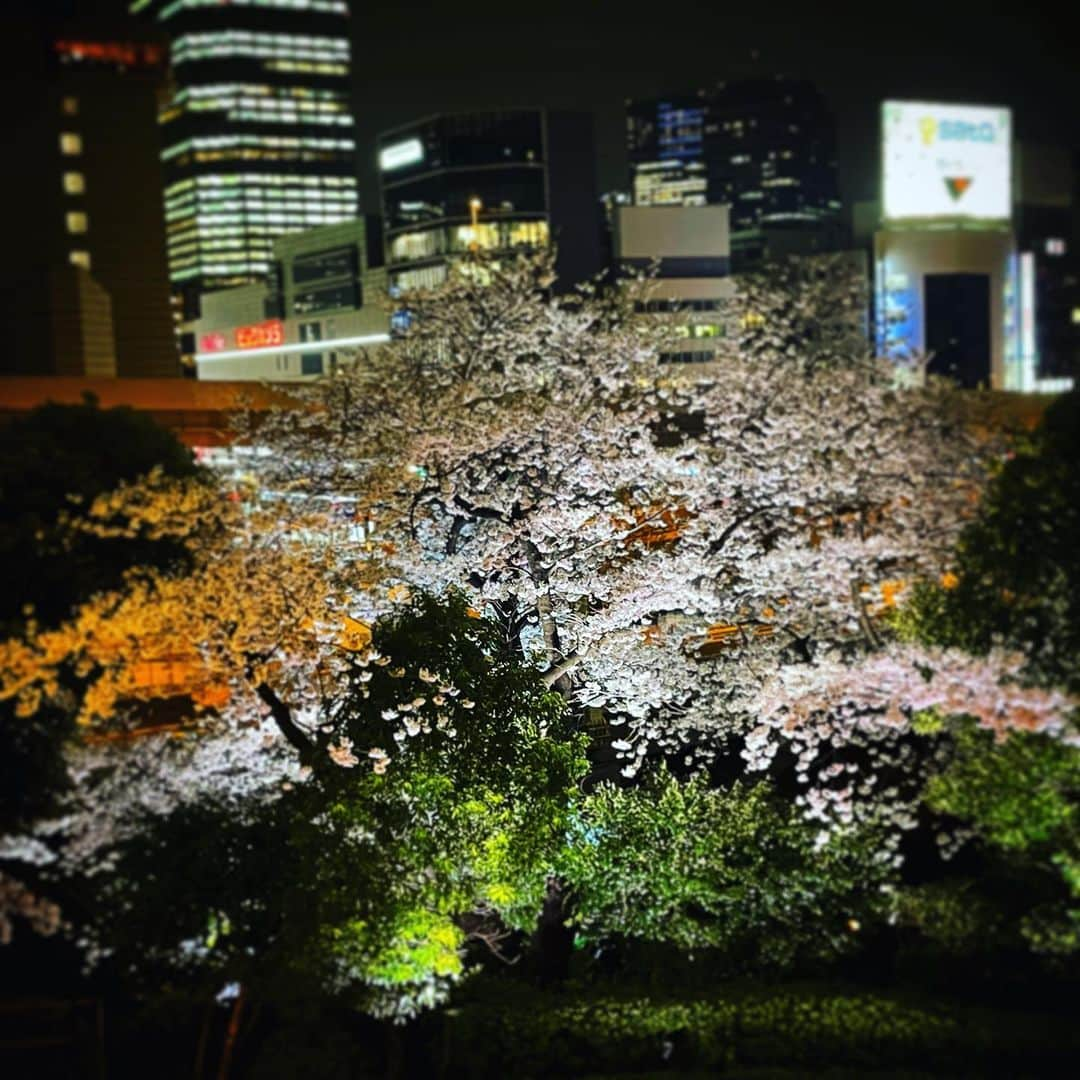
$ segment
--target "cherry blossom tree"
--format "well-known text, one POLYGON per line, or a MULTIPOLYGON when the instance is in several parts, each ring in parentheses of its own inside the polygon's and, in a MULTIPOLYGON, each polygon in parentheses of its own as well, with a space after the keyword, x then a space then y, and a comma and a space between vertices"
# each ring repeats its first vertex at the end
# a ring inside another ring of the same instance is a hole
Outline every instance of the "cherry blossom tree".
POLYGON ((348 371, 297 394, 300 407, 281 411, 257 435, 272 453, 258 460, 262 485, 309 499, 336 495, 354 500, 371 541, 380 545, 386 574, 433 589, 462 584, 505 625, 508 646, 542 656, 548 678, 583 706, 602 708, 612 723, 624 725, 628 773, 650 743, 708 758, 724 738, 747 731, 754 703, 777 666, 845 661, 884 644, 880 617, 910 580, 946 571, 948 553, 978 498, 986 462, 943 385, 897 390, 888 369, 840 334, 847 350, 798 350, 813 311, 826 305, 824 284, 766 304, 758 282, 744 291, 769 325, 752 324, 754 341, 719 363, 692 367, 660 365, 655 357, 668 327, 659 318, 639 317, 641 285, 606 296, 550 297, 550 260, 538 257, 500 265, 477 262, 444 288, 411 299, 412 328, 399 344, 363 355, 348 371))
MULTIPOLYGON (((646 315, 649 282, 555 298, 551 258, 542 254, 509 261, 469 260, 443 288, 410 296, 411 329, 387 347, 362 353, 331 377, 296 391, 289 406, 239 427, 250 452, 222 476, 228 493, 155 479, 99 498, 86 525, 103 533, 138 527, 187 538, 193 561, 188 573, 145 572, 92 599, 58 629, 31 628, 0 646, 0 695, 30 713, 45 700, 63 699, 78 714, 88 741, 124 746, 142 730, 138 702, 161 694, 146 668, 175 661, 201 726, 234 739, 257 729, 290 750, 299 769, 328 757, 339 768, 393 769, 393 747, 349 742, 344 705, 374 664, 395 662, 371 650, 369 625, 408 589, 465 589, 473 609, 498 622, 506 652, 540 665, 544 679, 578 710, 598 709, 617 731, 613 746, 627 778, 658 753, 693 769, 740 753, 753 771, 785 751, 804 764, 807 814, 843 824, 857 811, 848 787, 880 802, 874 753, 837 760, 837 752, 894 743, 900 765, 912 751, 895 732, 928 705, 963 708, 1002 726, 1056 723, 1067 701, 997 686, 1020 674, 1013 662, 991 656, 976 670, 959 652, 898 649, 885 618, 916 579, 948 576, 953 545, 978 503, 988 452, 967 430, 953 390, 940 383, 904 390, 849 330, 849 284, 835 274, 836 308, 829 308, 830 277, 795 275, 770 298, 748 284, 737 302, 755 316, 721 362, 698 367, 658 363, 674 319, 646 315)), ((895 798, 897 821, 910 817, 910 798, 895 798)), ((417 721, 397 711, 404 739, 417 721)), ((274 764, 268 786, 288 781, 274 764)))

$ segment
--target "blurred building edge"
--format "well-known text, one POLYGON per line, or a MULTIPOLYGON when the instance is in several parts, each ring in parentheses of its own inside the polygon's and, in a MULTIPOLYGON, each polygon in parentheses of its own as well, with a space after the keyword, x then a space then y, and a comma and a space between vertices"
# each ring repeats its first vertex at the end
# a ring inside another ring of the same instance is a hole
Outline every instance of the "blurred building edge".
POLYGON ((1044 381, 1080 378, 1080 200, 1080 172, 1077 153, 1065 147, 1020 142, 1015 145, 1017 183, 1015 221, 1018 251, 1031 257, 1020 269, 1031 273, 1030 293, 1037 379, 1044 381))
POLYGON ((91 22, 6 24, 7 51, 0 84, 0 119, 5 131, 5 167, 2 172, 7 257, 0 262, 0 317, 7 328, 7 346, 0 352, 2 373, 173 376, 181 374, 169 301, 157 123, 157 97, 166 72, 167 49, 163 38, 128 20, 96 20, 91 22))
POLYGON ((799 338, 803 361, 831 353, 855 359, 868 350, 870 318, 867 259, 862 251, 805 252, 800 244, 782 247, 767 260, 734 273, 729 207, 722 205, 687 205, 639 206, 617 205, 614 209, 615 272, 621 281, 640 275, 648 276, 647 298, 635 301, 643 315, 666 319, 670 329, 670 345, 662 345, 657 359, 662 363, 717 363, 753 345, 754 336, 776 334, 782 309, 800 295, 815 296, 820 305, 822 285, 829 283, 836 291, 828 309, 816 313, 813 341, 799 338))
POLYGON ((598 274, 602 267, 592 116, 588 114, 536 108, 437 114, 379 135, 377 142, 382 213, 386 231, 386 262, 391 293, 397 296, 411 289, 436 287, 446 280, 449 264, 477 250, 493 255, 556 245, 557 291, 566 291, 598 274))
POLYGON ((258 414, 290 403, 290 398, 268 386, 242 381, 202 382, 169 378, 134 378, 118 379, 106 376, 61 375, 57 376, 0 376, 0 423, 48 403, 72 405, 82 404, 88 394, 93 395, 101 409, 125 406, 144 412, 193 449, 227 446, 237 441, 232 419, 243 411, 258 414))
POLYGON ((201 316, 193 325, 193 348, 199 380, 253 379, 279 383, 306 380, 332 374, 366 347, 389 341, 391 321, 378 218, 363 217, 278 238, 273 245, 271 274, 261 282, 203 294, 201 316))

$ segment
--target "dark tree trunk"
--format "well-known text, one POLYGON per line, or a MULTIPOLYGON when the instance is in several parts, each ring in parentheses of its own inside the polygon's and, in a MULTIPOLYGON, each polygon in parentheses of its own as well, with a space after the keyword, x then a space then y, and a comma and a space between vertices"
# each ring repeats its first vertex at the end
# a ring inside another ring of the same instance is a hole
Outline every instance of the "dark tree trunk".
POLYGON ((214 1014, 214 1006, 211 1002, 206 1007, 201 1025, 193 1070, 193 1080, 204 1080, 206 1053, 210 1030, 214 1014))
POLYGON ((565 922, 563 885, 555 878, 550 878, 536 934, 539 974, 542 984, 549 985, 565 982, 569 974, 570 959, 573 951, 573 934, 565 922))

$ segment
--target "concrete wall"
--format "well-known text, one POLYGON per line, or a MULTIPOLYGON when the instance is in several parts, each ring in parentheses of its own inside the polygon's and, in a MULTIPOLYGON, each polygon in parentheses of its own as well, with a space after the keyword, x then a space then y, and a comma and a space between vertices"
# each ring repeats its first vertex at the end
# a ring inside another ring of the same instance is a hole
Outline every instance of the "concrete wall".
POLYGON ((266 318, 265 303, 269 295, 267 287, 262 284, 250 284, 203 294, 201 316, 195 323, 197 349, 199 336, 208 332, 228 330, 232 328, 262 322, 266 318))
POLYGON ((730 258, 729 212, 727 206, 704 206, 700 207, 660 206, 645 207, 619 206, 615 218, 615 247, 618 260, 662 258, 730 258))

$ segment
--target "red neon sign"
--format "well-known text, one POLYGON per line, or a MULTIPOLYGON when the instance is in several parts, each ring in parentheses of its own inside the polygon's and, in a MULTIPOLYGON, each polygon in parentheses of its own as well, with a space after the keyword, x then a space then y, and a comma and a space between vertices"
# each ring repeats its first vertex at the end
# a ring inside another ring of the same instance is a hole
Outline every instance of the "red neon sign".
POLYGON ((91 41, 60 39, 55 42, 55 50, 64 60, 104 62, 129 67, 156 67, 161 65, 164 59, 162 48, 158 45, 134 42, 114 41, 91 41))
POLYGON ((226 338, 224 334, 220 332, 215 332, 202 335, 199 340, 199 352, 212 352, 222 350, 226 348, 227 344, 226 338))
POLYGON ((284 323, 276 318, 261 323, 238 327, 235 331, 235 340, 237 348, 244 349, 278 346, 284 344, 284 323))

